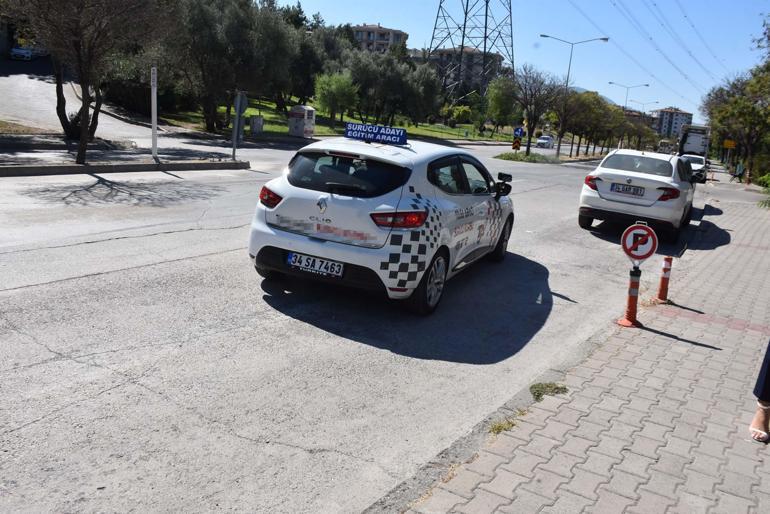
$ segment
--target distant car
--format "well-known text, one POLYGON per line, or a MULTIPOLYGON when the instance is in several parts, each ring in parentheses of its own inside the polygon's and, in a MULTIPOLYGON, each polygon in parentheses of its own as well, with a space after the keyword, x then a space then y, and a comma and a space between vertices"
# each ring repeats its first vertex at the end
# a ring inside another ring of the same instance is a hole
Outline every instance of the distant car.
POLYGON ((552 136, 542 136, 538 138, 536 143, 536 147, 541 148, 549 148, 549 149, 554 147, 554 140, 552 136))
POLYGON ((685 154, 680 157, 691 164, 693 175, 699 183, 705 183, 707 178, 707 174, 709 170, 708 167, 709 162, 702 155, 689 154, 685 154))
POLYGON ((617 221, 632 224, 637 221, 644 221, 661 233, 662 238, 674 243, 678 238, 682 228, 688 224, 691 216, 695 185, 690 162, 679 156, 630 150, 615 150, 606 157, 593 172, 586 176, 580 197, 578 223, 581 228, 589 229, 595 219, 617 221))
POLYGON ((10 52, 10 58, 14 60, 22 60, 31 61, 35 56, 33 49, 28 47, 24 47, 14 46, 10 52))

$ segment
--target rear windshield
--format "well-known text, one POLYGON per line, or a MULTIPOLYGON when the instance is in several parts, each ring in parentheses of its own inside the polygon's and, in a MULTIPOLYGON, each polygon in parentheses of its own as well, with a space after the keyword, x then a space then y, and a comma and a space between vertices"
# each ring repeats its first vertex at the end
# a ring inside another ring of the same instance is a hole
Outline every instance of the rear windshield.
POLYGON ((695 156, 688 156, 686 155, 681 157, 692 164, 704 164, 704 160, 703 157, 695 156))
POLYGON ((673 171, 673 167, 668 161, 659 159, 642 156, 632 155, 615 154, 607 158, 600 166, 604 168, 642 173, 668 177, 672 176, 673 171))
POLYGON ((296 155, 289 164, 290 171, 287 180, 295 187, 355 197, 369 198, 383 195, 405 184, 410 174, 410 169, 370 159, 362 159, 357 156, 311 152, 303 152, 296 155))

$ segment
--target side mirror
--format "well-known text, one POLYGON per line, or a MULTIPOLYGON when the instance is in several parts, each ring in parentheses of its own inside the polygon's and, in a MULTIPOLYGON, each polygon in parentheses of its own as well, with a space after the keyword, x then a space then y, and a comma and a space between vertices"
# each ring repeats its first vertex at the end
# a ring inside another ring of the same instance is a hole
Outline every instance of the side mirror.
POLYGON ((511 185, 504 182, 499 182, 495 184, 496 197, 495 195, 496 200, 503 196, 509 195, 512 189, 511 185))
POLYGON ((502 182, 507 183, 512 181, 512 175, 503 173, 499 173, 498 175, 498 179, 502 182))

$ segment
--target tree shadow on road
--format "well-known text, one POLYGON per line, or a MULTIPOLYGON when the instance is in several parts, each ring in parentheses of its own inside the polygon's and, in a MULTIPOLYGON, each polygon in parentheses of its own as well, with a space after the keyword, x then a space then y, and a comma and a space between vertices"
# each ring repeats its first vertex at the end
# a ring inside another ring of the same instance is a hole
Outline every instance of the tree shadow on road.
POLYGON ((265 301, 274 308, 288 316, 347 339, 413 358, 483 365, 496 363, 511 357, 524 347, 542 328, 552 311, 553 297, 548 284, 549 270, 542 265, 519 255, 508 253, 505 260, 498 265, 482 261, 448 282, 442 302, 432 316, 420 317, 411 314, 400 304, 376 294, 295 279, 267 280, 262 282, 265 301))
POLYGON ((216 186, 184 181, 154 182, 122 182, 110 180, 96 174, 88 174, 96 180, 90 184, 73 184, 59 185, 30 189, 22 193, 29 196, 49 203, 76 206, 107 205, 128 205, 162 207, 182 202, 206 200, 217 195, 225 189, 216 186))

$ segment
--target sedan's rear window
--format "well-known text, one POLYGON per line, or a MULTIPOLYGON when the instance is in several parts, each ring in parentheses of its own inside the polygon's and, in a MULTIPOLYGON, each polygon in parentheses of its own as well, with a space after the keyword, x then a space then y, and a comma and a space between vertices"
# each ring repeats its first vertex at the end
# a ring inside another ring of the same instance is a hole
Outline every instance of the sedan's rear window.
POLYGON ((615 154, 607 158, 601 165, 602 168, 610 168, 616 170, 630 171, 667 177, 671 177, 673 173, 673 168, 669 161, 637 155, 631 155, 615 154))
POLYGON ((693 156, 685 155, 681 157, 687 161, 691 163, 691 164, 700 165, 704 164, 704 158, 699 156, 693 156))
POLYGON ((371 159, 363 159, 357 156, 340 154, 329 154, 317 152, 303 152, 296 155, 289 164, 290 171, 287 179, 293 186, 318 191, 341 194, 347 196, 367 198, 380 196, 404 185, 409 177, 410 169, 371 159))

